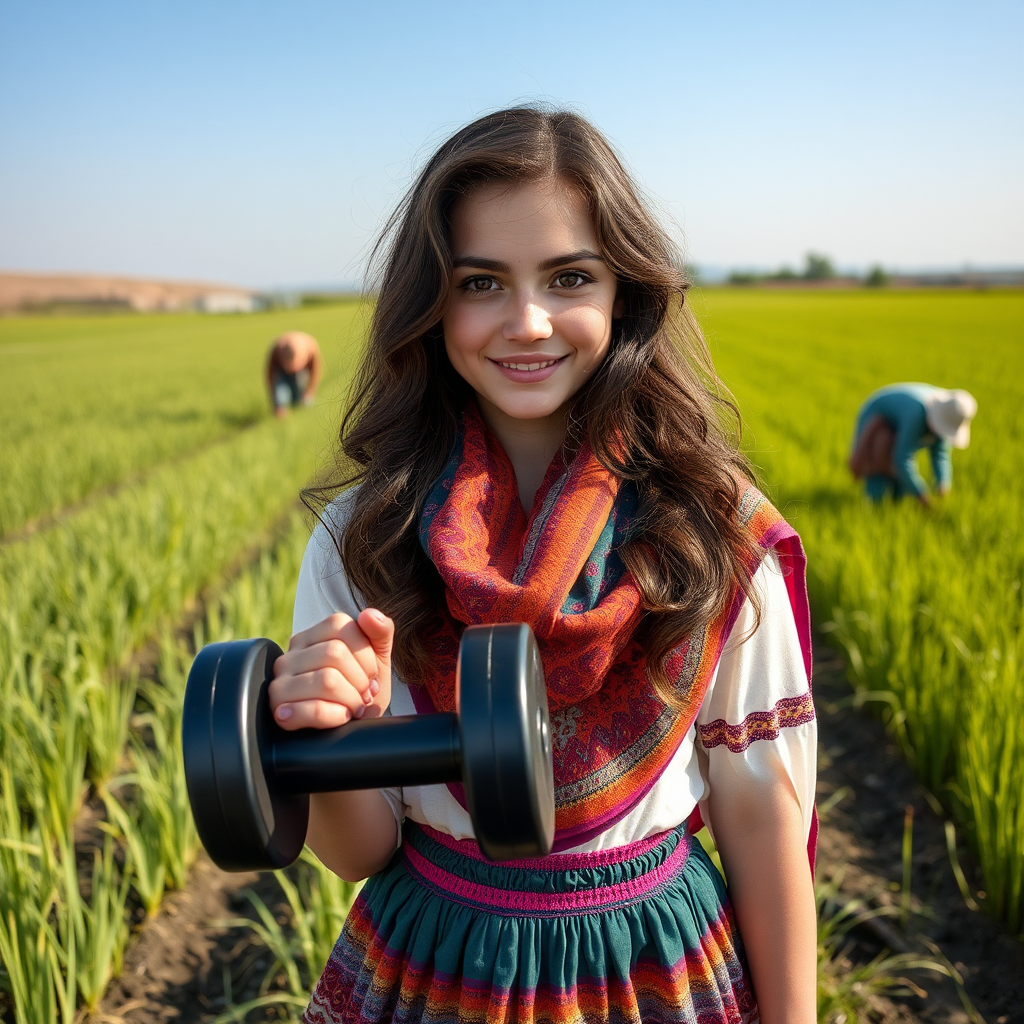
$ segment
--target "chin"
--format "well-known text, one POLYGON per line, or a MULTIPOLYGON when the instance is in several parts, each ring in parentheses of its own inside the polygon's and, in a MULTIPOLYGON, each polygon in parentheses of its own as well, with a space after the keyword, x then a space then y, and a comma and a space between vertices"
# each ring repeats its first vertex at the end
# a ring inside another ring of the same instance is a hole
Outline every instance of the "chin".
POLYGON ((541 421, 549 419, 557 415, 562 406, 547 406, 539 408, 534 407, 528 408, 521 408, 523 407, 502 409, 505 415, 512 419, 525 422, 534 421, 541 421))

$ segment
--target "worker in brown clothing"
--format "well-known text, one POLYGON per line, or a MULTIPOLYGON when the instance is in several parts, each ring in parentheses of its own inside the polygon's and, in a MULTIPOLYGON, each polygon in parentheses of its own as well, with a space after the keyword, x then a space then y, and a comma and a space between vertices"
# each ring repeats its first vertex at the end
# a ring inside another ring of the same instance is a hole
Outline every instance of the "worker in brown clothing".
POLYGON ((278 418, 284 417, 291 406, 312 404, 322 373, 322 359, 318 344, 315 338, 305 332, 293 331, 280 335, 273 343, 269 352, 266 367, 266 381, 275 414, 278 418))

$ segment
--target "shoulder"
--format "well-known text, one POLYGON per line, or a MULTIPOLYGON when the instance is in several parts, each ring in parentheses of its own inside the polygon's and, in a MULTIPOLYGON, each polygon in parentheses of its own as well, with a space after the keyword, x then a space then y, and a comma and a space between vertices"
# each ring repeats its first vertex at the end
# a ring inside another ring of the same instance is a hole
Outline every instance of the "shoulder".
POLYGON ((777 549, 785 541, 798 539, 797 533, 782 514, 758 488, 745 479, 740 479, 739 484, 740 494, 737 512, 739 521, 748 532, 756 544, 755 550, 752 554, 754 564, 747 566, 752 573, 758 568, 765 553, 773 549, 777 549))
POLYGON ((354 487, 343 492, 330 501, 318 515, 318 519, 308 542, 304 561, 324 570, 340 570, 341 563, 338 547, 352 517, 358 488, 354 487))
POLYGON ((724 649, 713 680, 697 718, 698 732, 706 748, 726 741, 733 751, 744 749, 753 738, 770 738, 756 730, 770 722, 776 735, 781 723, 791 727, 813 719, 813 705, 810 698, 810 674, 809 651, 802 637, 787 583, 787 571, 777 552, 773 550, 767 553, 752 581, 757 595, 757 610, 749 600, 744 601, 724 649))
POLYGON ((806 583, 807 567, 806 556, 798 533, 779 511, 758 489, 750 484, 741 496, 739 518, 748 531, 753 542, 745 557, 746 565, 760 605, 767 607, 775 605, 782 609, 784 618, 795 628, 798 645, 808 677, 810 673, 811 653, 810 611, 806 583))
POLYGON ((304 629, 336 611, 343 611, 355 617, 363 605, 361 598, 350 587, 339 552, 339 545, 352 515, 357 488, 352 488, 335 497, 323 510, 307 544, 298 580, 293 621, 293 633, 304 629))
POLYGON ((935 389, 930 385, 913 382, 907 382, 888 386, 876 392, 871 398, 872 404, 883 408, 888 414, 896 416, 923 413, 935 389))

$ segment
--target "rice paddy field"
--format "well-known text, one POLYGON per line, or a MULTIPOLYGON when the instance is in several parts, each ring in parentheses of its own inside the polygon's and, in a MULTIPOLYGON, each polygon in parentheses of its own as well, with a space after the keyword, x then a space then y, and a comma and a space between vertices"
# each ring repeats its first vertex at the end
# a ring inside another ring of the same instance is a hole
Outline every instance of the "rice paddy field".
MULTIPOLYGON (((11 1024, 69 1024, 98 1007, 130 948, 172 890, 188 887, 198 846, 185 795, 178 742, 182 690, 191 656, 202 642, 238 636, 288 636, 295 579, 309 527, 296 496, 327 453, 365 325, 364 312, 355 304, 221 318, 184 315, 0 319, 0 850, 0 1019, 11 1024), (328 368, 317 406, 277 422, 267 411, 261 369, 269 340, 285 329, 305 329, 319 338, 328 368)), ((809 555, 812 605, 821 637, 845 655, 853 699, 878 713, 976 861, 985 894, 971 896, 1012 935, 1024 933, 1024 629, 1021 445, 1024 441, 1024 298, 1020 293, 788 292, 709 290, 692 297, 719 369, 744 414, 744 441, 766 489, 801 533, 809 555), (980 405, 970 449, 954 454, 954 491, 931 510, 910 503, 869 507, 844 467, 859 401, 876 387, 902 379, 971 389, 980 405)), ((256 900, 256 930, 270 952, 266 980, 251 1009, 296 1016, 334 940, 354 890, 310 862, 280 881, 291 914, 285 923, 256 900)), ((244 1006, 221 1017, 243 1020, 244 1006)))

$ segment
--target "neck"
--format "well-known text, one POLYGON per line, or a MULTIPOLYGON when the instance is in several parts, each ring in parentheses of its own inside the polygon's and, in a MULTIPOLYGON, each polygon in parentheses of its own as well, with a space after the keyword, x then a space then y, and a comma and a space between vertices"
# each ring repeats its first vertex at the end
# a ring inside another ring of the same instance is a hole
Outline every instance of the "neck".
POLYGON ((498 439, 509 458, 515 471, 519 496, 525 511, 530 512, 536 494, 553 459, 564 443, 567 421, 567 409, 560 409, 549 417, 525 420, 511 417, 488 403, 479 402, 480 411, 485 422, 498 439))

